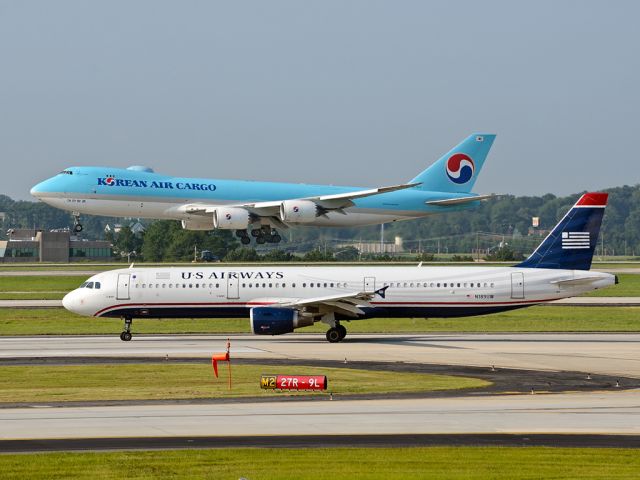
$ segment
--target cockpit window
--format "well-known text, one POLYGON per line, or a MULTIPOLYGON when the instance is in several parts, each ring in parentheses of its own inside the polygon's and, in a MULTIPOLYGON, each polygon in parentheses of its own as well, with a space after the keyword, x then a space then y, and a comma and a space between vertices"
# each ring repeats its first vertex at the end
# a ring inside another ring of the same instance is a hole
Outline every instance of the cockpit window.
POLYGON ((94 282, 87 282, 87 284, 85 288, 93 289, 94 287, 94 282))
POLYGON ((86 286, 88 282, 84 282, 77 288, 84 288, 86 286))
POLYGON ((70 170, 64 170, 59 173, 61 174, 71 175, 74 173, 70 170))
POLYGON ((100 282, 95 282, 94 287, 96 289, 100 289, 101 287, 101 286, 100 282))

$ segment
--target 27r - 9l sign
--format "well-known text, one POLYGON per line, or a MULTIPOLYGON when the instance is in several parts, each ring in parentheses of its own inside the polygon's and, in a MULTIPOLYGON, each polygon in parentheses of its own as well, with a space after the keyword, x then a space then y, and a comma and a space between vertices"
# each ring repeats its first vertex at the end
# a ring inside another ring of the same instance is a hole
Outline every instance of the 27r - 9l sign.
POLYGON ((261 389, 267 389, 290 390, 327 390, 327 376, 303 376, 281 375, 261 375, 261 389))

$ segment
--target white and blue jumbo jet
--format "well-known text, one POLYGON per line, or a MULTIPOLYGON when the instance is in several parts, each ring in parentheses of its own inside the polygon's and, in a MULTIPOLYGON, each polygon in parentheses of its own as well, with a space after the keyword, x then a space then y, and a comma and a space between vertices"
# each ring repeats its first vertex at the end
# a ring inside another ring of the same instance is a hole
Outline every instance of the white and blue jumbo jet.
POLYGON ((181 178, 156 174, 151 168, 135 166, 124 169, 104 167, 71 167, 33 187, 30 193, 49 205, 73 212, 76 232, 81 232, 80 214, 109 216, 181 220, 183 228, 190 230, 234 229, 243 244, 250 244, 250 232, 258 244, 279 242, 281 238, 276 229, 296 225, 321 226, 362 226, 423 217, 428 215, 474 207, 491 196, 470 193, 496 136, 491 134, 473 134, 466 139, 406 184, 369 189, 323 185, 292 184, 250 181, 181 178))
POLYGON ((431 317, 460 317, 500 312, 573 296, 617 283, 617 278, 611 274, 589 271, 607 199, 607 193, 589 193, 583 195, 525 262, 512 267, 430 267, 356 266, 174 267, 138 268, 121 269, 96 274, 63 298, 65 309, 86 316, 123 318, 125 327, 119 338, 130 341, 132 318, 176 318, 191 317, 210 318, 249 317, 253 333, 268 335, 284 334, 321 321, 329 326, 326 336, 329 342, 340 342, 346 335, 346 329, 341 322, 368 318, 431 317))

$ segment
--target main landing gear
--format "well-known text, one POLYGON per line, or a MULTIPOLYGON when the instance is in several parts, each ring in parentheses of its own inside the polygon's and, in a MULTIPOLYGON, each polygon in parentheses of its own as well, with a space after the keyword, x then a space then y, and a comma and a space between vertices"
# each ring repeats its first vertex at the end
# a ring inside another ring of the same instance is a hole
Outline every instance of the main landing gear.
POLYGON ((76 212, 73 212, 74 221, 74 225, 73 230, 75 233, 79 233, 83 231, 83 226, 80 221, 80 213, 76 212))
POLYGON ((251 240, 248 234, 247 230, 236 230, 236 235, 240 240, 243 245, 247 245, 250 244, 251 240))
POLYGON ((125 317, 124 320, 124 330, 120 335, 120 339, 123 341, 129 341, 132 339, 132 335, 130 331, 131 330, 132 318, 130 317, 125 317))
POLYGON ((342 341, 346 337, 347 333, 346 328, 342 325, 336 322, 335 327, 330 328, 326 333, 327 340, 331 343, 336 343, 342 341))
MULTIPOLYGON (((267 243, 279 243, 282 239, 279 233, 274 229, 267 225, 262 225, 261 227, 250 231, 252 237, 256 238, 256 243, 261 245, 267 243)), ((236 235, 240 240, 243 245, 247 245, 251 242, 248 230, 236 230, 236 235)))

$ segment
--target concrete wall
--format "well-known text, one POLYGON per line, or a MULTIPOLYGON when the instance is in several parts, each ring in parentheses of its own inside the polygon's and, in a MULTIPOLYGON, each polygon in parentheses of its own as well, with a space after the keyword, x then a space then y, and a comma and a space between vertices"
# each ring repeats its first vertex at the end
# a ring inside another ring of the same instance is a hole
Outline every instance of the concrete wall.
POLYGON ((70 241, 68 232, 49 232, 43 231, 37 233, 37 238, 40 243, 40 262, 69 262, 69 243, 70 241))

